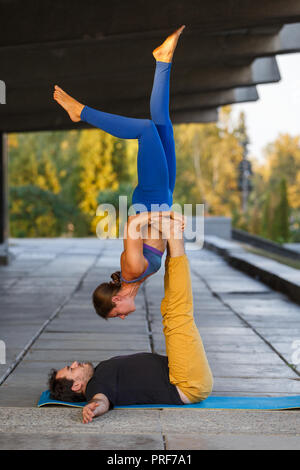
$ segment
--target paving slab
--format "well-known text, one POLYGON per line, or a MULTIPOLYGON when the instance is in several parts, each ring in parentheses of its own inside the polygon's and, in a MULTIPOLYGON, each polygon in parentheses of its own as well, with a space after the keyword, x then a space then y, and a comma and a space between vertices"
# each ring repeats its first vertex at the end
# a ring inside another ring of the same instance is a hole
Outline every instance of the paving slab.
POLYGON ((102 351, 111 351, 120 350, 126 353, 126 351, 138 351, 147 348, 149 351, 150 345, 147 337, 135 338, 134 341, 118 337, 114 339, 91 340, 87 339, 83 340, 77 339, 78 340, 64 339, 50 340, 47 338, 42 338, 36 341, 33 346, 31 351, 40 350, 57 350, 61 351, 68 350, 77 351, 75 350, 102 351))
MULTIPOLYGON (((97 283, 110 278, 110 273, 118 268, 122 241, 89 239, 47 240, 14 240, 16 258, 9 267, 0 267, 0 278, 6 279, 5 288, 0 293, 0 329, 7 340, 10 362, 23 348, 55 310, 60 308, 53 320, 47 324, 21 361, 0 387, 0 448, 22 448, 143 449, 242 448, 247 443, 252 448, 296 446, 300 427, 299 412, 249 412, 224 410, 114 410, 86 425, 81 424, 81 410, 55 407, 37 409, 36 404, 41 392, 47 387, 47 378, 50 368, 60 368, 75 359, 92 361, 95 365, 102 360, 116 355, 147 351, 165 354, 165 347, 160 310, 160 304, 163 293, 163 268, 143 285, 136 299, 137 311, 124 321, 117 319, 105 321, 97 316, 91 304, 91 295, 97 283), (21 294, 13 297, 9 291, 19 284, 21 294)), ((188 252, 191 263, 196 323, 202 336, 215 379, 213 396, 279 396, 300 394, 300 375, 287 364, 290 354, 289 346, 292 340, 300 339, 300 307, 285 296, 230 266, 217 254, 204 250, 188 252)))
POLYGON ((275 352, 261 353, 250 354, 244 353, 239 353, 239 354, 223 352, 217 353, 219 352, 207 352, 207 357, 215 362, 224 363, 228 364, 228 368, 229 367, 234 364, 242 364, 249 365, 247 364, 268 365, 281 365, 283 360, 274 353, 275 352))
POLYGON ((180 434, 167 434, 165 437, 167 450, 182 450, 186 449, 193 450, 276 450, 300 450, 300 436, 269 436, 258 434, 249 434, 245 435, 222 433, 222 435, 218 434, 210 434, 206 433, 198 434, 190 434, 190 433, 183 436, 180 434))
MULTIPOLYGON (((106 351, 100 350, 57 350, 32 350, 25 356, 28 360, 41 362, 48 361, 46 362, 52 361, 54 362, 60 359, 65 361, 67 364, 71 361, 77 360, 80 362, 98 362, 106 360, 113 356, 117 356, 128 353, 124 350, 113 350, 115 351, 107 350, 106 351)), ((145 345, 141 350, 132 351, 132 355, 138 352, 146 352, 150 352, 150 347, 145 345)))
POLYGON ((72 434, 71 438, 67 435, 54 433, 50 434, 33 434, 27 435, 24 433, 14 433, 6 435, 0 437, 0 449, 5 450, 94 450, 164 450, 164 443, 162 438, 159 434, 155 435, 132 434, 128 435, 120 434, 104 434, 98 432, 94 434, 72 434))
MULTIPOLYGON (((206 352, 227 352, 240 354, 241 353, 255 354, 256 353, 269 352, 269 346, 262 341, 255 344, 251 344, 247 343, 246 344, 240 343, 235 344, 233 343, 222 344, 221 341, 219 343, 215 343, 211 341, 209 341, 204 336, 203 341, 206 352)), ((154 340, 154 344, 155 348, 160 349, 165 345, 163 336, 158 339, 157 338, 154 340)))
POLYGON ((46 433, 69 434, 102 432, 124 434, 134 434, 138 433, 143 434, 161 433, 160 410, 145 410, 141 409, 137 410, 113 410, 87 424, 82 423, 82 409, 50 406, 46 408, 22 408, 16 409, 7 407, 5 408, 0 408, 0 433, 6 433, 24 431, 28 430, 29 433, 37 433, 43 430, 46 433))
POLYGON ((19 383, 13 383, 12 381, 3 383, 0 388, 0 406, 20 408, 27 407, 30 409, 37 406, 38 401, 42 391, 44 391, 47 387, 45 382, 32 381, 31 378, 27 378, 23 382, 19 383))
POLYGON ((214 379, 214 390, 220 392, 220 394, 224 391, 231 392, 234 397, 235 391, 254 392, 261 393, 262 395, 266 392, 281 393, 288 395, 290 393, 294 393, 300 396, 300 380, 295 375, 295 379, 273 378, 272 380, 263 378, 243 378, 242 382, 240 378, 216 377, 214 379))
POLYGON ((110 333, 106 332, 101 332, 87 333, 83 332, 79 333, 72 332, 66 333, 54 333, 47 330, 43 334, 43 336, 38 339, 35 344, 37 344, 39 340, 44 343, 48 341, 53 341, 57 340, 58 342, 69 341, 91 341, 100 343, 104 342, 108 343, 116 340, 116 333, 118 336, 118 340, 120 343, 125 342, 143 342, 143 345, 149 341, 149 336, 146 332, 137 336, 133 333, 127 333, 126 336, 115 332, 110 333))
POLYGON ((237 267, 251 276, 261 280, 267 285, 288 295, 299 303, 300 299, 300 277, 299 270, 278 262, 272 259, 263 257, 263 256, 250 253, 243 248, 241 244, 233 241, 228 245, 222 238, 215 236, 208 236, 205 240, 205 246, 210 249, 222 255, 230 265, 237 267))
POLYGON ((228 367, 223 363, 215 362, 211 364, 212 371, 215 378, 220 377, 235 377, 240 379, 247 378, 266 378, 270 379, 275 378, 300 378, 292 369, 288 367, 284 364, 280 365, 254 365, 250 364, 246 365, 242 364, 235 364, 234 367, 228 367))
POLYGON ((206 410, 194 409, 176 410, 176 414, 169 409, 165 409, 160 412, 160 417, 163 434, 174 433, 180 433, 183 435, 193 433, 213 433, 217 434, 226 433, 241 434, 256 433, 268 435, 277 434, 296 436, 300 435, 300 411, 266 411, 232 410, 206 410))

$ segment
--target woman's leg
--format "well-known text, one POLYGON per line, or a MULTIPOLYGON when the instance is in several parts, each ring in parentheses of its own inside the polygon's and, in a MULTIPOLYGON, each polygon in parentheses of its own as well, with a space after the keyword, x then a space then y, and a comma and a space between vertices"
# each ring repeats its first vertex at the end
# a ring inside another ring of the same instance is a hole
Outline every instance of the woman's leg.
POLYGON ((151 117, 156 126, 162 142, 165 151, 169 174, 169 189, 173 194, 176 177, 176 159, 173 129, 169 114, 169 92, 170 75, 173 56, 179 38, 186 25, 183 25, 172 34, 158 47, 153 51, 153 55, 156 61, 156 67, 153 86, 150 103, 151 117))
MULTIPOLYGON (((164 188, 168 188, 169 178, 167 162, 163 146, 157 130, 153 122, 148 119, 138 119, 125 117, 104 112, 85 106, 82 110, 80 119, 119 138, 130 139, 138 139, 139 146, 137 162, 138 180, 138 186, 141 191, 153 191, 162 193, 164 188)), ((135 201, 142 203, 145 201, 135 201)))
POLYGON ((81 120, 86 122, 118 138, 129 139, 139 139, 143 134, 148 127, 149 129, 149 120, 145 119, 136 119, 108 113, 92 108, 88 106, 84 106, 80 116, 81 120))
POLYGON ((156 61, 156 66, 153 85, 150 102, 150 107, 151 117, 157 128, 165 153, 168 167, 169 177, 169 189, 173 194, 176 177, 176 162, 175 145, 172 125, 169 114, 169 88, 171 67, 171 63, 156 61))
POLYGON ((145 204, 150 211, 151 203, 162 203, 168 201, 169 193, 169 179, 168 168, 164 149, 155 124, 150 119, 136 119, 108 113, 91 108, 80 103, 69 95, 56 85, 54 93, 54 98, 68 113, 71 119, 75 122, 82 120, 118 138, 133 139, 138 139, 139 145, 137 164, 138 172, 138 185, 134 194, 133 203, 145 204))
POLYGON ((76 122, 82 120, 109 133, 115 137, 129 139, 138 139, 139 147, 137 164, 138 172, 138 185, 133 194, 133 203, 143 203, 149 211, 151 204, 166 205, 171 206, 176 174, 176 162, 173 130, 169 115, 169 86, 171 62, 178 39, 184 26, 176 31, 165 40, 163 44, 153 51, 153 55, 156 60, 156 68, 150 104, 152 120, 130 118, 103 112, 81 104, 68 95, 59 87, 55 85, 54 99, 68 112, 71 119, 76 122))

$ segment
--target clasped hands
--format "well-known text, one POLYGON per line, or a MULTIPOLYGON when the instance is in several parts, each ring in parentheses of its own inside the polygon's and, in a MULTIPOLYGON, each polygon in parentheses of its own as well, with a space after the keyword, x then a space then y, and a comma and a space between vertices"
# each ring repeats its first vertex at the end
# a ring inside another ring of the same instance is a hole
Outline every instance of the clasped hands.
POLYGON ((182 234, 185 228, 186 224, 186 216, 185 216, 173 211, 167 211, 165 212, 151 212, 149 216, 149 224, 156 229, 160 231, 165 239, 182 239, 182 234))

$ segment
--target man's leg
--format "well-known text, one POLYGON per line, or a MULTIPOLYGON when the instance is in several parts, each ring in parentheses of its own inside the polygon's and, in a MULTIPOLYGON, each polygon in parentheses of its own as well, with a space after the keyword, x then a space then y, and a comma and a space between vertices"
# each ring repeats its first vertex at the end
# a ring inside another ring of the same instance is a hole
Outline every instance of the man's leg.
MULTIPOLYGON (((193 310, 193 301, 191 279, 188 259, 185 254, 178 256, 171 250, 171 255, 166 257, 164 287, 165 285, 165 295, 161 305, 161 310, 163 318, 164 332, 166 343, 166 348, 169 364, 169 374, 170 382, 179 388, 188 398, 192 402, 197 402, 206 398, 210 395, 213 384, 212 374, 207 359, 200 335, 194 321, 193 310)), ((177 244, 181 241, 177 240, 177 244)))

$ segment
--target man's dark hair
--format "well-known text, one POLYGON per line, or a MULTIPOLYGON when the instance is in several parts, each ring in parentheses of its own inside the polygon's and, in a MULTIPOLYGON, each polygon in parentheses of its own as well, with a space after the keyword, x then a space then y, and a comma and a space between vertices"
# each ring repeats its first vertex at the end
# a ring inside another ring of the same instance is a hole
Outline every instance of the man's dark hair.
POLYGON ((81 393, 75 392, 71 389, 73 385, 73 381, 65 378, 58 379, 56 378, 57 370, 53 369, 49 372, 48 384, 50 392, 50 398, 61 401, 74 402, 86 402, 86 397, 81 393))

